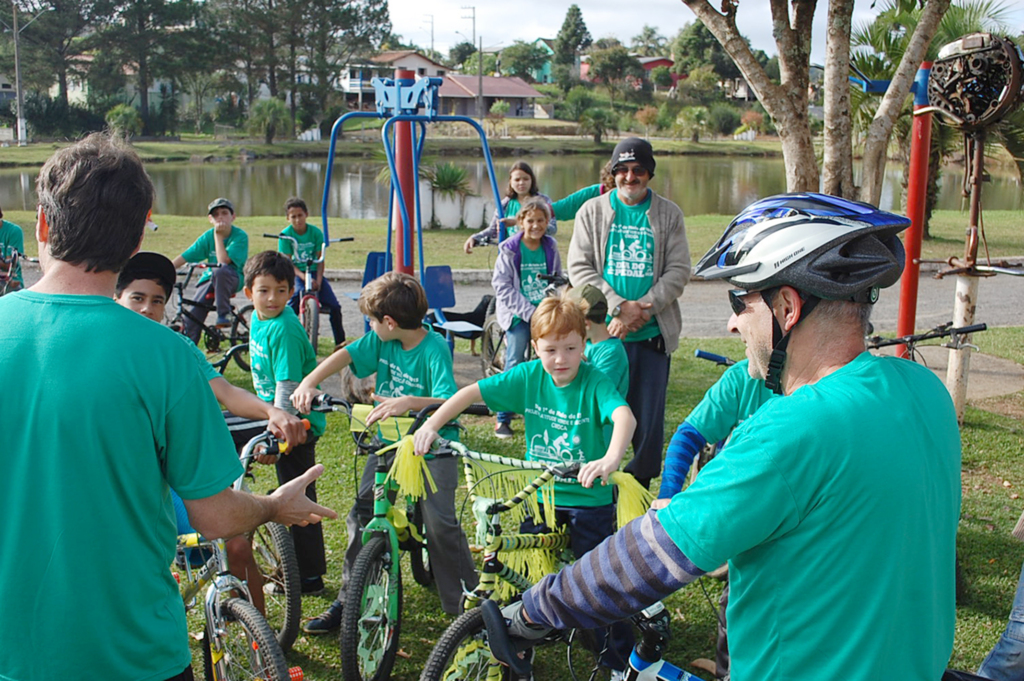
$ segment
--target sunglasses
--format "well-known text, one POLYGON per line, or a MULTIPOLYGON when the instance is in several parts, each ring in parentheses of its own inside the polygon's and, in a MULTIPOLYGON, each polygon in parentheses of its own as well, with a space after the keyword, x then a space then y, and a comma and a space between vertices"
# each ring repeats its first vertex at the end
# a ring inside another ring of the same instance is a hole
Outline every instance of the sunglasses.
POLYGON ((612 171, 613 175, 627 175, 632 170, 634 176, 638 178, 645 178, 648 174, 648 170, 641 166, 636 166, 631 168, 626 166, 621 165, 615 167, 612 171))
POLYGON ((741 315, 748 307, 743 298, 745 296, 750 294, 752 292, 739 289, 733 289, 728 291, 731 308, 735 315, 741 315))

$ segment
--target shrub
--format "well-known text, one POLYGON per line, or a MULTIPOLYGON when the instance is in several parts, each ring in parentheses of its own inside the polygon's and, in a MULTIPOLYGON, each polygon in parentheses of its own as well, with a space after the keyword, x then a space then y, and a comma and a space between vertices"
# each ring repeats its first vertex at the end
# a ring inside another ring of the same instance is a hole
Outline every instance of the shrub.
POLYGON ((716 103, 710 108, 709 117, 709 121, 710 129, 715 133, 721 135, 731 135, 741 123, 740 113, 737 108, 729 104, 723 103, 716 103))
POLYGON ((105 117, 106 124, 112 133, 126 138, 140 134, 142 130, 142 119, 137 110, 133 107, 127 104, 119 104, 108 111, 105 117))
POLYGON ((594 105, 595 100, 594 96, 586 86, 579 85, 572 88, 566 96, 565 101, 562 107, 562 118, 579 122, 586 111, 594 105))

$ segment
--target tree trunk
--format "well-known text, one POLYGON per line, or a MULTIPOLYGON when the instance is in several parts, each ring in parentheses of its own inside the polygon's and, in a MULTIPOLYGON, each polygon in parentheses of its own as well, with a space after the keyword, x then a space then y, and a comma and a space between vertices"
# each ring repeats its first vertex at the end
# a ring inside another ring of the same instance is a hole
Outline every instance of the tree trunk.
POLYGON ((824 85, 824 116, 823 193, 848 198, 856 197, 856 188, 853 181, 852 156, 852 125, 850 115, 850 91, 849 76, 851 27, 854 4, 853 0, 831 0, 828 12, 824 85))
POLYGON ((894 123, 909 93, 914 77, 943 16, 949 7, 951 0, 927 0, 918 23, 888 88, 881 101, 867 133, 863 157, 863 177, 858 199, 876 206, 880 199, 889 142, 894 123))

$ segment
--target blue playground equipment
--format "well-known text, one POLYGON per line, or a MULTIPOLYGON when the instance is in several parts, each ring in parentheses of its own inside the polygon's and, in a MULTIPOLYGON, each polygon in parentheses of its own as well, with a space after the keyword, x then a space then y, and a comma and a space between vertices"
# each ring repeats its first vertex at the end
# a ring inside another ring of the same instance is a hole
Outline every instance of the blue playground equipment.
MULTIPOLYGON (((407 236, 401 253, 397 254, 401 267, 412 269, 411 236, 414 225, 418 249, 418 274, 437 321, 435 325, 444 329, 449 345, 453 350, 455 336, 482 332, 482 328, 467 322, 446 320, 442 307, 454 306, 454 287, 450 265, 425 267, 423 251, 423 231, 421 219, 419 183, 414 181, 415 225, 408 211, 396 164, 395 123, 411 122, 414 178, 418 178, 427 124, 437 122, 464 122, 474 128, 479 135, 499 218, 499 239, 504 240, 508 232, 500 218, 504 217, 491 154, 483 128, 469 116, 438 115, 438 90, 442 82, 441 78, 403 79, 389 79, 373 78, 371 82, 375 90, 376 112, 353 111, 341 116, 332 127, 326 176, 321 211, 325 241, 329 244, 328 207, 336 143, 346 121, 355 118, 385 119, 381 133, 390 172, 392 195, 397 198, 403 232, 407 236)), ((394 268, 392 260, 392 228, 396 201, 390 201, 389 209, 386 251, 368 253, 363 284, 394 268)))

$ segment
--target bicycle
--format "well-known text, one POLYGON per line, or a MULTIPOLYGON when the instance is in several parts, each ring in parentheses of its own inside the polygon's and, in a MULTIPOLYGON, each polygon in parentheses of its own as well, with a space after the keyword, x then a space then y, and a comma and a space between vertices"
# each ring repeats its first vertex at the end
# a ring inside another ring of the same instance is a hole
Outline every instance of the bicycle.
POLYGON ((313 290, 312 284, 314 273, 320 264, 324 262, 326 249, 329 243, 337 243, 347 241, 353 241, 355 237, 344 237, 325 240, 321 246, 319 254, 315 259, 311 253, 304 257, 300 257, 300 246, 298 241, 295 237, 284 234, 272 234, 264 233, 264 237, 274 239, 285 239, 291 242, 293 247, 292 261, 299 264, 305 265, 304 278, 304 291, 299 302, 299 314, 302 325, 316 353, 318 346, 320 304, 317 292, 313 290))
MULTIPOLYGON (((363 529, 362 544, 346 586, 347 595, 339 637, 343 675, 346 681, 383 680, 389 677, 398 653, 402 605, 401 550, 409 554, 411 570, 416 583, 428 587, 433 581, 429 560, 422 512, 415 500, 405 497, 405 509, 395 503, 401 489, 389 473, 391 457, 387 455, 396 449, 403 436, 416 430, 440 404, 434 404, 420 410, 414 416, 393 418, 368 429, 364 422, 372 406, 354 404, 325 394, 317 397, 312 408, 320 411, 341 411, 348 415, 357 453, 378 456, 374 475, 373 516, 363 529), (385 446, 377 433, 396 444, 385 446)), ((488 414, 486 408, 475 405, 463 413, 488 414)))
POLYGON ((976 351, 978 347, 967 341, 966 337, 974 333, 987 330, 987 324, 982 323, 961 327, 953 327, 952 322, 947 322, 924 333, 907 335, 896 338, 886 338, 879 335, 870 336, 865 339, 868 349, 875 349, 896 345, 905 345, 908 358, 915 362, 927 366, 927 362, 916 348, 921 341, 949 337, 950 341, 941 345, 948 348, 957 349, 968 347, 976 351))
POLYGON ((203 301, 193 300, 185 297, 185 291, 188 287, 196 269, 222 267, 218 264, 192 263, 186 268, 178 271, 178 275, 185 278, 174 284, 176 303, 176 313, 169 326, 176 331, 184 332, 184 320, 188 319, 198 324, 205 335, 205 348, 208 353, 219 353, 222 344, 227 343, 229 348, 246 345, 245 349, 237 352, 234 357, 236 363, 245 373, 250 371, 250 365, 247 346, 250 332, 250 320, 254 309, 252 304, 248 304, 237 310, 232 303, 229 315, 231 322, 229 330, 207 325, 205 320, 210 312, 215 310, 214 291, 209 292, 203 301))
MULTIPOLYGON (((266 679, 272 681, 287 681, 292 677, 277 635, 253 603, 248 584, 229 573, 228 558, 225 539, 209 540, 194 532, 179 535, 174 565, 186 611, 195 606, 200 592, 205 588, 203 607, 205 621, 203 641, 204 667, 206 678, 212 681, 233 681, 237 679, 266 679), (192 553, 197 551, 205 559, 202 565, 194 567, 192 553)), ((281 565, 290 564, 289 574, 294 576, 292 594, 299 595, 298 568, 288 530, 274 523, 257 529, 260 548, 268 541, 281 556, 281 565)), ((234 490, 247 491, 245 479, 258 448, 265 447, 264 454, 277 454, 282 448, 270 433, 263 433, 246 444, 241 457, 246 472, 233 485, 234 490)), ((300 613, 292 613, 296 630, 300 613)), ((254 546, 254 554, 259 554, 254 546)))
MULTIPOLYGON (((419 681, 450 681, 458 679, 499 679, 504 677, 492 658, 487 642, 481 604, 510 602, 544 576, 573 561, 568 533, 563 527, 540 534, 502 531, 501 517, 507 513, 518 526, 528 516, 538 520, 541 513, 536 497, 537 491, 551 495, 552 481, 574 479, 580 467, 578 462, 559 466, 475 452, 456 442, 440 444, 433 456, 461 456, 474 512, 478 523, 478 534, 484 558, 478 586, 465 594, 464 611, 443 633, 427 660, 419 681), (482 485, 496 498, 485 497, 478 494, 482 485)), ((567 652, 571 657, 576 641, 582 639, 582 648, 589 663, 596 667, 599 651, 593 632, 583 630, 556 635, 557 640, 567 643, 567 652)), ((554 511, 553 497, 548 496, 544 506, 545 511, 554 511)), ((632 476, 613 475, 613 482, 620 484, 632 476)), ((548 528, 556 526, 553 517, 543 519, 548 528)), ((623 514, 636 513, 637 509, 620 509, 620 522, 623 514)))
POLYGON ((38 262, 38 259, 27 257, 16 250, 12 250, 9 258, 5 259, 0 256, 0 298, 1 296, 21 290, 22 286, 14 277, 18 269, 19 260, 23 260, 29 262, 38 262))
MULTIPOLYGON (((496 314, 496 301, 492 299, 488 306, 481 338, 481 357, 482 371, 485 378, 501 373, 504 369, 505 359, 505 340, 506 330, 499 324, 496 314)), ((537 277, 548 283, 544 291, 544 297, 556 296, 559 291, 570 283, 566 276, 557 274, 552 275, 542 274, 537 277)), ((533 352, 531 345, 528 359, 534 359, 533 352)))

